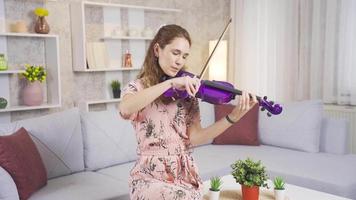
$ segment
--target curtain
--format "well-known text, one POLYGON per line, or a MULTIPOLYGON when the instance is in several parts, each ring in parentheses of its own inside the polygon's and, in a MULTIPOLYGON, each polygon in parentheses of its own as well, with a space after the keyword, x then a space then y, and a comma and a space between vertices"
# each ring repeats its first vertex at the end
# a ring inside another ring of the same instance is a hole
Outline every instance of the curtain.
POLYGON ((351 104, 356 106, 356 56, 352 56, 356 54, 356 1, 350 0, 231 0, 231 9, 233 24, 231 31, 230 60, 230 68, 234 68, 234 82, 238 88, 260 95, 265 95, 280 102, 310 99, 322 99, 326 103, 351 104))

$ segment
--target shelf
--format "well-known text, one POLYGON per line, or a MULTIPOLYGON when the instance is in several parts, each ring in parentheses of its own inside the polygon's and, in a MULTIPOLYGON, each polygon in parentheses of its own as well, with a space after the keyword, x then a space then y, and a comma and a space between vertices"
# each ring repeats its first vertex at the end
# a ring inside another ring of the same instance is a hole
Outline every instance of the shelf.
POLYGON ((0 109, 0 113, 5 112, 22 111, 28 110, 41 109, 46 109, 59 107, 62 105, 58 104, 42 104, 44 105, 36 106, 11 106, 4 109, 0 109))
POLYGON ((47 38, 58 38, 58 35, 48 34, 44 34, 28 33, 18 33, 4 32, 0 32, 0 36, 4 36, 19 37, 30 37, 47 38))
POLYGON ((0 74, 20 74, 25 72, 25 70, 3 70, 5 71, 0 71, 0 74))
POLYGON ((104 36, 106 37, 102 37, 101 39, 106 40, 151 40, 154 38, 150 37, 138 37, 122 36, 104 36))
POLYGON ((132 71, 141 70, 141 68, 101 68, 97 69, 93 69, 77 70, 74 71, 78 72, 98 72, 113 71, 132 71))
POLYGON ((88 101, 86 102, 88 106, 89 105, 97 104, 108 103, 116 103, 121 101, 121 97, 120 99, 112 99, 98 100, 88 101))
POLYGON ((177 9, 168 8, 152 7, 141 6, 129 5, 119 4, 105 3, 93 2, 87 1, 83 1, 84 5, 98 6, 103 7, 116 7, 120 8, 137 9, 149 10, 156 11, 174 12, 180 12, 183 10, 177 9))

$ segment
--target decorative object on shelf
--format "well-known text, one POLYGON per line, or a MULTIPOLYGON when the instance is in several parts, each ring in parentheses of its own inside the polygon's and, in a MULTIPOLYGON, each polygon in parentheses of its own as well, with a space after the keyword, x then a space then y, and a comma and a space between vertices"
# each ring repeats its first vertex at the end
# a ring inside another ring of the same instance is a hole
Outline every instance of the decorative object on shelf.
POLYGON ((0 109, 2 109, 6 108, 7 104, 8 103, 6 99, 2 97, 0 97, 0 109))
POLYGON ((242 199, 245 200, 258 200, 259 198, 259 187, 265 187, 269 188, 266 182, 268 178, 265 167, 261 164, 261 161, 255 162, 249 158, 245 159, 247 160, 239 160, 235 162, 235 163, 231 165, 232 169, 232 175, 235 179, 237 183, 241 184, 242 194, 242 199))
POLYGON ((129 50, 126 50, 126 52, 123 57, 123 67, 128 68, 132 68, 132 57, 130 52, 129 54, 129 50))
POLYGON ((142 32, 142 36, 145 37, 149 38, 153 37, 154 34, 152 29, 148 27, 146 27, 142 32))
POLYGON ((37 106, 42 104, 43 100, 43 94, 42 87, 41 83, 46 80, 46 72, 43 66, 27 65, 29 64, 25 65, 26 69, 26 70, 22 75, 26 78, 27 82, 25 87, 23 88, 22 95, 23 104, 29 106, 37 106))
POLYGON ((0 71, 4 71, 8 69, 7 62, 4 54, 0 54, 0 71))
POLYGON ((276 177, 273 182, 274 186, 274 192, 275 200, 285 200, 285 186, 284 188, 285 183, 283 179, 284 178, 278 177, 276 177))
POLYGON ((138 28, 130 28, 128 32, 130 37, 139 37, 141 32, 138 28))
POLYGON ((113 97, 116 98, 120 98, 121 92, 121 88, 120 90, 121 83, 117 80, 113 80, 111 83, 112 93, 113 91, 113 97))
POLYGON ((20 33, 24 33, 28 32, 27 26, 25 21, 23 20, 19 20, 21 21, 17 21, 17 22, 10 25, 10 28, 11 32, 20 33))
POLYGON ((47 17, 49 13, 47 9, 39 7, 40 8, 36 8, 34 12, 37 17, 35 25, 35 32, 41 34, 48 34, 50 30, 50 28, 45 18, 46 15, 47 17))
POLYGON ((116 37, 120 37, 127 36, 126 31, 122 28, 120 26, 116 26, 112 31, 111 36, 116 37))
POLYGON ((210 190, 209 199, 212 200, 219 200, 221 186, 223 182, 222 182, 220 177, 212 177, 210 180, 210 187, 209 192, 210 190))

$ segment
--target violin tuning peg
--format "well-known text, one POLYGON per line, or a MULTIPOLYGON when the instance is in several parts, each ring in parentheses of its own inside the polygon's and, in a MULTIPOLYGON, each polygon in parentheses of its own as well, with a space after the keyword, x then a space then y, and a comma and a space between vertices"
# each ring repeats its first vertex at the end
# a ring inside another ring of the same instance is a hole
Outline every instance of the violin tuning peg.
POLYGON ((263 107, 262 106, 261 111, 265 111, 265 108, 263 107))
POLYGON ((272 105, 274 105, 274 102, 272 101, 268 102, 272 105))
POLYGON ((267 115, 269 117, 273 116, 271 114, 271 113, 268 112, 267 115))
POLYGON ((264 96, 263 99, 266 100, 267 100, 267 96, 264 96))

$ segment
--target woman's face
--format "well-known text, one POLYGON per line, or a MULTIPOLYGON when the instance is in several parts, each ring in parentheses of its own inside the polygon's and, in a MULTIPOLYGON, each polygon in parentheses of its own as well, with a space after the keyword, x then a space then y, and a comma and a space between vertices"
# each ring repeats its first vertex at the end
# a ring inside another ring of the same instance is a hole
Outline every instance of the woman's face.
POLYGON ((158 55, 158 61, 161 68, 165 74, 171 77, 175 77, 179 70, 181 70, 184 65, 189 54, 190 48, 189 42, 185 38, 179 37, 174 39, 171 43, 166 45, 162 50, 157 43, 155 46, 155 53, 157 57, 158 55))

